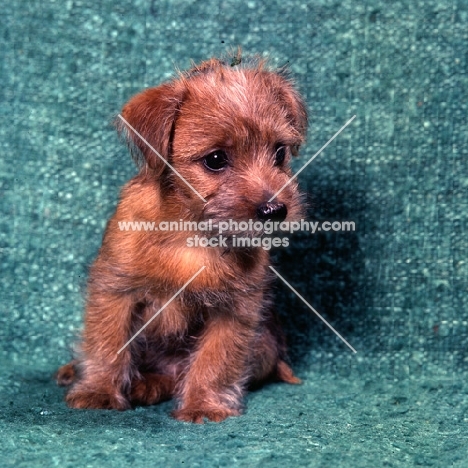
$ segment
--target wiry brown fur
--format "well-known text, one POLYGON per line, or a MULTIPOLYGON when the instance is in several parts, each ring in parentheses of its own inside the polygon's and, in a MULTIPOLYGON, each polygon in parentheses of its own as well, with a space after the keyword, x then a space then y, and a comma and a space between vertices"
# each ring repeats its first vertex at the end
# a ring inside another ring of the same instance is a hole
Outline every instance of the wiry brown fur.
MULTIPOLYGON (((306 128, 306 113, 302 101, 284 74, 268 70, 262 60, 250 66, 234 66, 212 58, 182 74, 176 79, 136 95, 123 108, 122 115, 206 200, 206 204, 172 172, 144 142, 121 122, 119 128, 127 137, 132 153, 140 163, 141 170, 122 190, 119 204, 106 229, 101 249, 90 271, 84 331, 78 357, 58 371, 57 380, 60 385, 71 385, 65 398, 72 408, 103 408, 124 410, 138 404, 147 405, 174 397, 178 401, 173 417, 184 421, 203 422, 204 418, 217 421, 239 414, 242 408, 242 397, 247 386, 273 378, 295 384, 299 381, 285 362, 286 352, 283 338, 273 316, 269 287, 271 279, 268 252, 260 248, 237 249, 186 247, 187 232, 163 231, 120 231, 118 221, 239 220, 256 219, 256 208, 279 190, 291 176, 288 163, 303 141, 306 128), (203 265, 204 271, 119 354, 117 352, 203 265), (215 150, 222 150, 229 156, 229 167, 215 174, 203 166, 203 158, 215 150), (287 148, 285 165, 275 165, 274 155, 279 144, 287 148)), ((276 199, 288 206, 287 221, 301 218, 301 202, 296 183, 292 181, 276 199)))

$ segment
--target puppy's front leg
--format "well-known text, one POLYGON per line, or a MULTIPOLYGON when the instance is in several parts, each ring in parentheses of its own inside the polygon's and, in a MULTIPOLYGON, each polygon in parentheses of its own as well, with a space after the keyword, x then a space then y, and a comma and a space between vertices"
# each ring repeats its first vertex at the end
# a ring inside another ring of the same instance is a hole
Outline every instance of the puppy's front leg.
POLYGON ((247 378, 247 365, 248 351, 254 336, 254 331, 257 323, 256 318, 241 317, 242 319, 231 316, 222 315, 210 319, 207 324, 189 368, 179 387, 178 392, 180 399, 179 409, 175 410, 172 414, 176 419, 189 422, 203 423, 204 418, 217 422, 221 421, 230 416, 236 416, 240 414, 243 393, 247 378))
POLYGON ((131 316, 134 304, 134 300, 130 294, 120 294, 97 289, 96 285, 91 284, 90 288, 85 321, 85 327, 81 348, 82 356, 79 363, 79 379, 73 384, 66 397, 66 401, 69 406, 75 408, 113 409, 123 410, 130 408, 127 393, 129 389, 131 378, 131 359, 130 346, 117 353, 126 342, 130 334, 131 316))

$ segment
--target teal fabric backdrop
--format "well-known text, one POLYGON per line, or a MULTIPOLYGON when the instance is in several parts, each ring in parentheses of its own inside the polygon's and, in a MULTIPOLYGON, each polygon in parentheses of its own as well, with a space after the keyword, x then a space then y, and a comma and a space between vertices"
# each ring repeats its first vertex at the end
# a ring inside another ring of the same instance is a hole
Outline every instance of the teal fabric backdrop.
POLYGON ((116 1, 47 1, 2 2, 0 29, 0 242, 1 264, 0 301, 0 465, 15 467, 48 466, 124 467, 163 466, 355 467, 468 466, 468 298, 467 228, 468 152, 468 3, 462 0, 394 1, 332 0, 237 1, 230 0, 116 1), (356 231, 293 235, 289 248, 273 252, 277 271, 358 350, 356 355, 279 280, 276 286, 277 305, 288 336, 292 365, 303 380, 302 386, 270 385, 247 396, 245 416, 196 427, 170 419, 171 403, 124 412, 68 410, 51 376, 70 357, 72 345, 81 328, 87 268, 97 252, 105 224, 116 205, 120 186, 136 171, 126 149, 115 133, 111 122, 130 95, 157 84, 195 62, 241 47, 245 54, 269 55, 272 66, 287 64, 307 102, 310 115, 309 137, 295 166, 296 171, 354 114, 356 118, 298 177, 308 195, 310 221, 355 221, 356 231))

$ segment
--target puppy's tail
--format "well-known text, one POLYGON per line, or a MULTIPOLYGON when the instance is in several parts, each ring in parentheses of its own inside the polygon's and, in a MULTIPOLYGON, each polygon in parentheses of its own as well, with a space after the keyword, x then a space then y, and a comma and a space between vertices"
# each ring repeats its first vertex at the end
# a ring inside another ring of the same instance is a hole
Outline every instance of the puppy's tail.
POLYGON ((281 381, 291 384, 300 384, 301 380, 294 375, 293 371, 285 361, 279 360, 277 364, 276 373, 276 378, 281 381))

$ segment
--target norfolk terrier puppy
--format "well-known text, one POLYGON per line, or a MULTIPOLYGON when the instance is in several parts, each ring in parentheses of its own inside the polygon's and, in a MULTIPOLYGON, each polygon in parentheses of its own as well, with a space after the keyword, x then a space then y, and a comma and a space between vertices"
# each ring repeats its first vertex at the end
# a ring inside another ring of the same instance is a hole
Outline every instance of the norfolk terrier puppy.
MULTIPOLYGON (((137 405, 151 405, 173 397, 177 402, 172 415, 178 420, 201 423, 206 419, 218 422, 241 413, 243 396, 247 388, 271 380, 299 383, 288 365, 284 339, 274 316, 270 288, 272 276, 268 251, 260 246, 235 247, 231 241, 237 233, 234 222, 225 234, 228 241, 204 245, 188 244, 187 238, 195 233, 178 230, 122 229, 123 225, 133 222, 160 223, 209 222, 215 225, 227 221, 255 221, 256 231, 247 235, 255 238, 260 222, 298 220, 303 216, 301 199, 295 179, 284 187, 291 177, 289 162, 304 141, 307 123, 305 106, 284 70, 273 71, 260 59, 243 64, 238 56, 232 63, 217 59, 208 60, 165 83, 137 94, 124 107, 117 123, 140 167, 139 173, 124 186, 116 212, 108 223, 98 257, 90 268, 84 329, 76 358, 58 370, 57 383, 69 386, 65 400, 70 407, 125 410, 137 405)), ((199 230, 200 237, 215 236, 199 230)))

